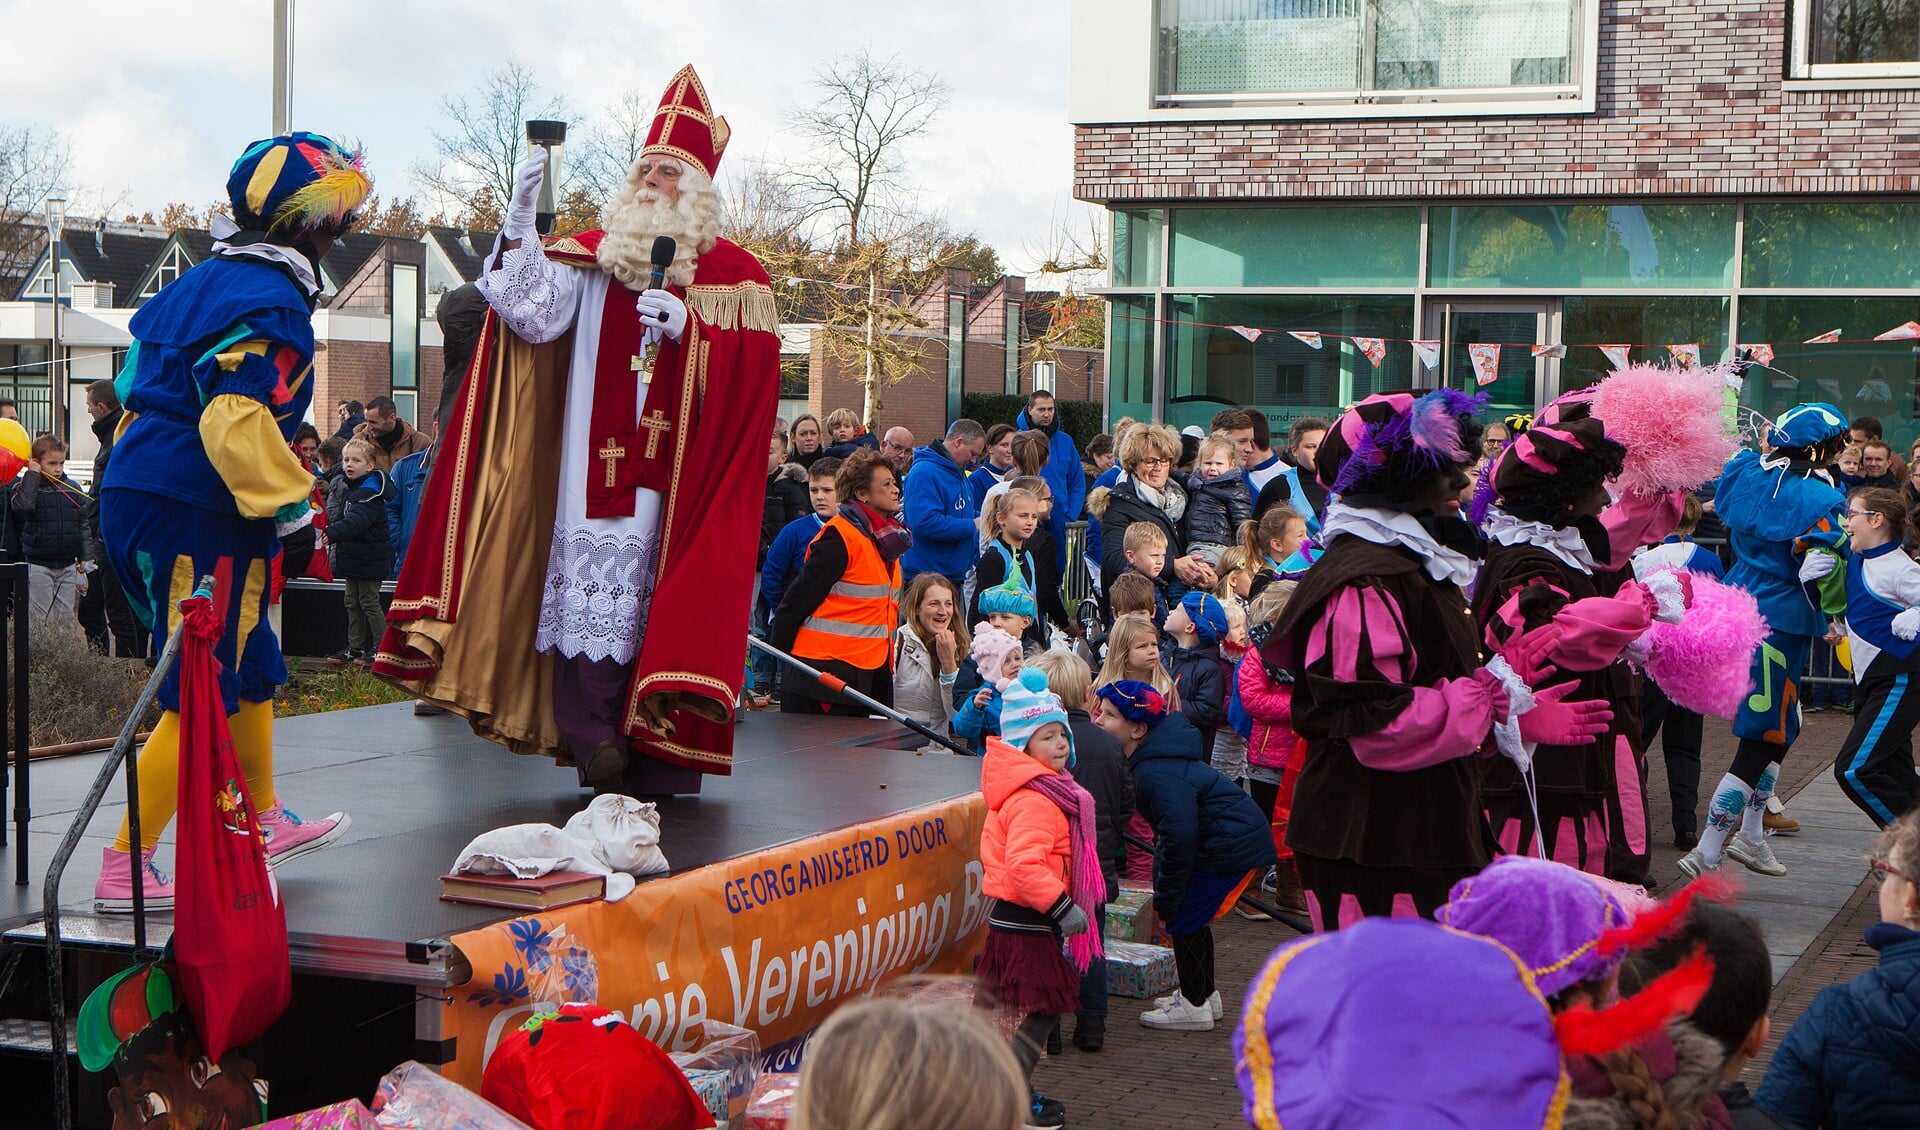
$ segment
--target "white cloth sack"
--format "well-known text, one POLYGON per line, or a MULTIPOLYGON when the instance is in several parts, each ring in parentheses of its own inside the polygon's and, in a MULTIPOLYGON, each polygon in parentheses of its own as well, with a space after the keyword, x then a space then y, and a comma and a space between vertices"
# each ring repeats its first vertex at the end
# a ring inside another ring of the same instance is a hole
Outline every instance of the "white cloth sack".
POLYGON ((570 818, 564 828, 532 823, 504 827, 480 834, 461 851, 452 872, 535 878, 557 871, 571 870, 606 876, 606 901, 621 901, 635 888, 634 876, 664 872, 670 868, 659 846, 659 819, 656 806, 612 793, 595 798, 588 808, 570 818))

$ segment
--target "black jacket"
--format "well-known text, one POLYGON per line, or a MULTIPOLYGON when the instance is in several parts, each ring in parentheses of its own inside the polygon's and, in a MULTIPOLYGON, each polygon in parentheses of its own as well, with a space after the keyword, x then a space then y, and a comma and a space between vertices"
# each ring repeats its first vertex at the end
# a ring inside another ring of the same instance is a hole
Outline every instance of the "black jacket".
POLYGON ((326 495, 326 528, 329 564, 335 576, 342 580, 385 580, 392 571, 393 555, 386 515, 388 484, 385 476, 375 469, 356 482, 342 474, 333 480, 326 495))
POLYGON ((91 496, 97 500, 100 492, 100 484, 104 481, 111 456, 115 434, 124 414, 124 409, 117 409, 108 416, 90 424, 98 443, 98 450, 94 459, 91 496))
POLYGON ((1187 544, 1204 543, 1223 546, 1238 545, 1240 525, 1251 518, 1253 499, 1244 473, 1237 468, 1215 480, 1201 480, 1197 474, 1189 477, 1187 485, 1188 505, 1182 520, 1183 533, 1187 544))
POLYGON ((1226 682, 1218 645, 1209 645, 1196 649, 1186 649, 1170 642, 1171 637, 1163 634, 1162 661, 1175 683, 1181 712, 1200 733, 1205 751, 1211 752, 1214 735, 1225 718, 1226 682))
POLYGON ((764 564, 765 556, 774 539, 787 524, 811 512, 806 472, 797 464, 789 463, 780 466, 769 477, 764 501, 759 546, 759 562, 764 564))
POLYGON ((96 505, 79 486, 66 478, 52 479, 41 472, 28 469, 12 484, 9 502, 11 538, 21 558, 33 564, 54 568, 71 567, 77 560, 98 560, 101 555, 95 536, 96 505))
POLYGON ((1097 849, 1107 890, 1106 901, 1115 901, 1119 892, 1119 874, 1127 853, 1123 831, 1135 808, 1134 790, 1125 755, 1117 740, 1094 723, 1085 710, 1072 709, 1067 712, 1075 755, 1068 772, 1094 798, 1097 849))

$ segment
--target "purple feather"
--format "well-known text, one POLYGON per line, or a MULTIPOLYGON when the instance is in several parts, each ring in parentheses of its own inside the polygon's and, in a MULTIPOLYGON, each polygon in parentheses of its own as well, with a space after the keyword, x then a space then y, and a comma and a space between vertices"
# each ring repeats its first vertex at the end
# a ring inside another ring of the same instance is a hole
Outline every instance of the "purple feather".
POLYGON ((1497 459, 1490 459, 1481 470, 1469 508, 1469 517, 1472 525, 1478 528, 1483 528, 1488 513, 1495 499, 1495 491, 1493 479, 1497 459))
POLYGON ((1458 463, 1467 461, 1467 454, 1461 441, 1460 417, 1473 415, 1486 402, 1484 397, 1469 397, 1455 390, 1442 388, 1424 395, 1415 401, 1407 415, 1411 437, 1415 446, 1439 461, 1458 463))

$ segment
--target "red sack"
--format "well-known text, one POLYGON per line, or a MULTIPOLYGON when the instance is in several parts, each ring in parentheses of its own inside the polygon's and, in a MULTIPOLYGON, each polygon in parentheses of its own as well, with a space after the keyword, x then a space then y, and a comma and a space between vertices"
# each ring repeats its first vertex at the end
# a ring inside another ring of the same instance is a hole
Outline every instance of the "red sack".
POLYGON ((180 738, 176 896, 172 952, 186 1002, 210 1059, 216 1063, 230 1049, 259 1037, 280 1017, 291 999, 291 974, 285 913, 266 863, 263 835, 232 742, 218 682, 219 664, 212 651, 224 621, 211 598, 196 596, 180 603, 186 627, 180 652, 180 738))

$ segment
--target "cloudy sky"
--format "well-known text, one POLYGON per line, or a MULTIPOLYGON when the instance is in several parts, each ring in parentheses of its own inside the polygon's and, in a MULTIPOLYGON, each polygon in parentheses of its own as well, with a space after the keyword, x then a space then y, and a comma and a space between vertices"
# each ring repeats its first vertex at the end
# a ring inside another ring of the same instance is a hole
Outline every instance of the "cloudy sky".
MULTIPOLYGON (((821 0, 800 4, 767 0, 574 0, 559 6, 524 0, 297 0, 293 124, 299 128, 362 141, 383 196, 414 193, 411 168, 429 156, 443 96, 476 88, 486 75, 515 57, 578 115, 594 117, 625 89, 640 88, 651 101, 680 64, 692 61, 735 135, 727 157, 793 158, 798 148, 782 129, 787 110, 813 97, 807 82, 825 60, 862 46, 938 75, 953 89, 947 111, 908 154, 921 197, 958 229, 977 231, 1014 269, 1030 269, 1056 223, 1083 215, 1070 200, 1072 130, 1066 121, 1066 4, 1050 0, 821 0)), ((200 206, 220 197, 227 167, 243 146, 271 129, 270 0, 65 0, 0 0, 0 22, 14 48, 0 77, 0 124, 51 126, 72 142, 75 207, 112 200, 136 214, 180 199, 200 206)))

